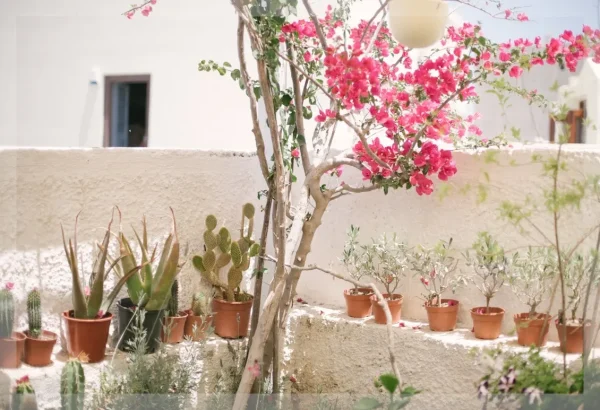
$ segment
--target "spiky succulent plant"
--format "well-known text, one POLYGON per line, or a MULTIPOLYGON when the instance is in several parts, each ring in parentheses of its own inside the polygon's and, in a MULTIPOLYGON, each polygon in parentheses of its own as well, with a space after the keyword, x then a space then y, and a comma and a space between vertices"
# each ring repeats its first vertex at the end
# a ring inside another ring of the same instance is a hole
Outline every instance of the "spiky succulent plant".
POLYGON ((11 406, 11 410, 38 410, 37 402, 34 389, 30 382, 29 377, 26 375, 16 381, 16 385, 12 395, 11 406))
POLYGON ((12 283, 7 283, 4 289, 0 290, 0 338, 10 338, 13 332, 14 322, 14 298, 12 292, 11 292, 13 285, 12 283))
POLYGON ((62 370, 60 386, 61 390, 61 396, 62 410, 82 410, 84 405, 85 381, 85 374, 80 360, 76 358, 71 358, 66 363, 62 370))
POLYGON ((30 337, 37 338, 41 335, 42 331, 41 308, 41 298, 40 293, 37 289, 33 289, 28 295, 27 300, 27 308, 29 331, 28 333, 30 337))
POLYGON ((247 300, 249 296, 241 291, 240 287, 243 277, 243 272, 249 268, 251 258, 259 254, 259 245, 253 241, 251 237, 253 229, 255 209, 252 204, 248 203, 243 206, 239 241, 233 241, 227 228, 223 227, 215 234, 218 222, 214 215, 208 215, 205 222, 206 230, 203 235, 205 246, 205 252, 203 256, 195 255, 192 261, 194 266, 208 282, 221 291, 224 297, 229 301, 238 301, 247 300), (230 265, 227 275, 227 281, 223 281, 220 276, 221 270, 230 265))

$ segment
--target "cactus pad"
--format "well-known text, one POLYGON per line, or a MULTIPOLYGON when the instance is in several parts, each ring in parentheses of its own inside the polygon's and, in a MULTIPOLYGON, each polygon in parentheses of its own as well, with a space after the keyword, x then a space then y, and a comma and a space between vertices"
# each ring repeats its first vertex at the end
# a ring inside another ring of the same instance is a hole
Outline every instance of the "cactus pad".
POLYGON ((204 267, 203 260, 201 256, 200 256, 197 255, 192 258, 192 263, 195 268, 202 273, 206 272, 206 268, 204 267))
POLYGON ((242 252, 238 244, 238 243, 235 242, 231 244, 231 250, 230 248, 231 258, 232 262, 235 267, 239 267, 241 265, 242 261, 242 252))
POLYGON ((205 231, 203 236, 206 248, 208 251, 212 250, 217 247, 219 239, 217 235, 210 231, 205 231))
POLYGON ((227 253, 222 253, 218 258, 216 262, 215 267, 216 269, 220 269, 228 265, 231 261, 231 255, 227 253))
POLYGON ((203 260, 203 264, 205 268, 207 271, 211 271, 214 267, 216 262, 216 258, 215 253, 211 250, 207 250, 207 251, 204 256, 203 260))
POLYGON ((260 245, 256 243, 253 243, 249 250, 249 257, 254 257, 258 255, 260 251, 260 245))
POLYGON ((234 266, 232 266, 229 271, 228 274, 228 286, 230 290, 233 290, 239 287, 241 283, 243 277, 242 270, 234 266))
POLYGON ((250 203, 248 203, 243 206, 243 214, 247 219, 251 219, 254 217, 255 211, 255 207, 250 203))
POLYGON ((206 228, 210 231, 216 229, 217 223, 217 218, 213 215, 208 215, 205 222, 206 226, 206 228))

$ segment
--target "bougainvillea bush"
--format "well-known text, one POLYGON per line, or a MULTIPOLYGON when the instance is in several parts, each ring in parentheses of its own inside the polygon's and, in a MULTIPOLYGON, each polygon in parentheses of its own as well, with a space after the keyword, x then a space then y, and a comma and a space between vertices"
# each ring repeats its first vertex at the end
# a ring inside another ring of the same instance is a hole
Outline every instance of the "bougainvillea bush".
MULTIPOLYGON (((419 195, 431 195, 438 183, 449 180, 459 172, 451 150, 439 143, 455 147, 490 145, 479 141, 500 141, 495 136, 483 135, 475 123, 478 115, 462 115, 455 109, 458 102, 478 103, 476 84, 492 86, 498 93, 517 95, 535 104, 546 104, 545 99, 534 90, 529 91, 510 85, 504 77, 516 78, 540 65, 555 64, 574 72, 579 61, 589 56, 598 61, 600 31, 584 26, 581 33, 566 32, 544 44, 540 39, 515 39, 499 45, 488 39, 479 25, 468 23, 448 28, 438 47, 422 60, 412 59, 410 50, 395 41, 388 28, 384 2, 371 19, 368 15, 355 26, 349 23, 351 0, 341 0, 319 17, 308 0, 301 0, 310 18, 296 18, 297 0, 281 0, 265 2, 232 0, 238 19, 238 63, 201 61, 199 71, 211 71, 239 82, 248 99, 258 159, 266 187, 266 213, 260 247, 265 250, 267 238, 274 237, 275 263, 268 301, 262 308, 260 318, 253 319, 251 347, 247 359, 250 364, 259 360, 266 371, 272 367, 267 354, 263 364, 263 352, 273 324, 284 330, 287 313, 293 304, 295 289, 303 271, 317 268, 308 264, 311 245, 328 207, 342 196, 375 190, 408 189, 419 195), (357 142, 337 155, 330 155, 330 148, 338 128, 350 128, 357 142), (322 180, 325 175, 346 175, 346 167, 362 173, 364 184, 352 185, 339 179, 333 184, 322 180), (246 50, 249 44, 258 77, 250 78, 246 50), (261 129, 258 111, 259 99, 266 111, 268 131, 261 129), (300 183, 300 194, 292 198, 289 194, 294 182, 300 183), (278 80, 284 76, 291 79, 291 87, 283 87, 278 80), (267 158, 265 147, 268 143, 273 149, 273 158, 267 158), (314 129, 309 136, 307 121, 313 121, 314 129)), ((256 376, 246 371, 243 376, 234 408, 243 409, 256 376)), ((161 3, 151 0, 126 12, 128 18, 139 12, 146 16, 161 3)), ((525 15, 499 9, 500 17, 527 21, 525 15)), ((262 280, 257 280, 253 300, 260 301, 262 280)), ((499 1, 489 0, 490 12, 495 14, 499 1)), ((257 279, 261 279, 264 258, 259 258, 257 279)), ((278 380, 275 376, 273 388, 278 391, 278 380)), ((257 301, 254 312, 261 308, 257 301)))

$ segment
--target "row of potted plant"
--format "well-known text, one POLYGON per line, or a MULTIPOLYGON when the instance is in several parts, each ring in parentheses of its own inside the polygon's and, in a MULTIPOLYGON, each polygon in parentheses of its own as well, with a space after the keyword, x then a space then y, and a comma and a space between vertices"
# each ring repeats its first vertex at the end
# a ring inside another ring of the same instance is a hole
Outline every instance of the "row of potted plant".
MULTIPOLYGON (((403 296, 395 292, 402 278, 411 270, 425 288, 424 306, 427 311, 429 326, 432 331, 452 331, 456 326, 459 300, 441 298, 448 291, 455 292, 460 287, 472 282, 484 297, 487 304, 471 309, 474 336, 481 339, 496 339, 500 334, 505 311, 501 308, 489 305, 493 298, 503 286, 508 285, 524 304, 529 307, 529 311, 514 315, 519 345, 545 346, 552 315, 537 312, 558 272, 556 252, 550 248, 530 248, 527 253, 509 255, 489 233, 481 233, 470 249, 463 255, 466 265, 472 270, 472 274, 467 276, 457 273, 458 260, 451 249, 452 241, 440 241, 434 247, 428 248, 420 245, 412 249, 394 237, 383 236, 366 244, 359 244, 357 239, 359 228, 351 226, 341 260, 352 277, 359 282, 364 277, 371 277, 383 286, 394 323, 400 322, 403 296)), ((564 259, 569 261, 566 271, 565 285, 571 291, 568 312, 559 312, 555 324, 560 333, 566 327, 566 340, 561 340, 561 349, 569 353, 580 353, 583 348, 583 320, 577 316, 582 294, 592 276, 590 258, 575 255, 564 259)), ((360 318, 373 314, 376 324, 386 324, 385 316, 370 288, 355 288, 344 291, 348 316, 360 318)))
MULTIPOLYGON (((240 289, 244 270, 249 268, 251 258, 258 254, 258 246, 251 237, 255 209, 250 203, 243 206, 240 240, 234 242, 225 226, 216 233, 217 219, 212 214, 207 217, 204 235, 205 255, 193 257, 193 265, 214 288, 214 295, 194 294, 190 310, 179 311, 179 283, 176 279, 185 263, 180 261, 180 248, 174 216, 172 232, 167 236, 161 248, 149 245, 145 218, 142 223, 142 236, 133 229, 141 258, 137 259, 133 248, 121 229, 118 235, 119 255, 112 258, 108 251, 110 247, 112 217, 101 244, 96 244, 96 254, 87 287, 82 280, 82 270, 78 264, 77 221, 76 217, 73 238, 67 239, 62 231, 64 249, 71 272, 73 308, 62 313, 62 318, 66 324, 67 353, 73 358, 85 354, 87 362, 94 363, 104 359, 112 316, 109 310, 124 285, 129 297, 118 300, 118 349, 126 351, 132 344, 133 335, 132 327, 136 312, 143 309, 145 313, 143 326, 146 333, 147 353, 155 352, 160 340, 167 343, 178 343, 186 336, 196 340, 202 339, 208 326, 213 324, 217 335, 228 338, 245 337, 247 333, 253 297, 240 289), (105 292, 105 282, 111 273, 115 275, 115 284, 110 292, 105 292), (229 266, 226 282, 221 279, 221 271, 229 266)), ((51 354, 57 338, 56 334, 42 329, 41 320, 40 294, 36 289, 30 293, 28 299, 29 330, 23 333, 13 331, 14 315, 14 299, 11 291, 13 285, 9 284, 0 293, 0 367, 8 368, 19 367, 23 356, 26 363, 35 366, 45 366, 51 363, 51 354)))

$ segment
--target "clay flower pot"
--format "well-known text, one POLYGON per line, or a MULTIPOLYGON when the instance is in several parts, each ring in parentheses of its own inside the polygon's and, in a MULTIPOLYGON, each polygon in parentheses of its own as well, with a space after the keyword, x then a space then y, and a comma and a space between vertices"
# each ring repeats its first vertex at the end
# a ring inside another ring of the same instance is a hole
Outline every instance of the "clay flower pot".
POLYGON ((185 324, 184 332, 184 336, 190 338, 194 341, 199 341, 204 339, 206 330, 209 328, 212 322, 212 316, 195 316, 191 310, 188 310, 185 324), (196 331, 194 333, 194 327, 196 331))
POLYGON ((163 328, 161 331, 161 340, 165 343, 174 344, 179 343, 183 340, 185 327, 187 316, 187 312, 179 312, 178 316, 174 317, 169 316, 163 318, 163 328), (165 326, 169 330, 165 334, 165 326))
MULTIPOLYGON (((388 299, 389 295, 387 294, 383 294, 383 297, 387 299, 388 306, 392 317, 392 323, 398 323, 401 318, 401 311, 403 300, 403 296, 399 294, 392 294, 392 300, 388 299)), ((372 295, 371 298, 372 309, 376 324, 387 324, 385 313, 382 307, 380 306, 376 295, 372 295)))
MULTIPOLYGON (((563 338, 562 333, 565 326, 558 323, 556 319, 555 324, 558 332, 558 336, 560 343, 560 348, 563 353, 576 353, 580 354, 583 353, 584 345, 584 326, 581 324, 566 324, 566 341, 563 342, 563 338)), ((589 329, 591 325, 588 322, 585 327, 589 329)))
POLYGON ((490 307, 488 311, 485 307, 478 307, 471 309, 471 315, 473 322, 474 333, 476 338, 489 340, 498 338, 500 334, 502 322, 505 313, 504 309, 496 307, 490 307))
POLYGON ((238 338, 247 336, 251 311, 253 302, 253 297, 250 300, 242 302, 229 302, 225 300, 217 299, 213 299, 213 321, 216 335, 225 338, 238 338))
POLYGON ((442 299, 441 302, 442 306, 430 306, 426 304, 425 306, 428 318, 429 326, 432 331, 449 331, 454 330, 456 326, 459 303, 457 300, 447 299, 442 299))
POLYGON ((11 338, 0 338, 0 368, 19 368, 21 365, 22 358, 26 336, 20 332, 13 332, 11 338))
POLYGON ((448 3, 443 0, 390 0, 388 8, 390 28, 395 39, 401 44, 409 48, 422 48, 431 46, 441 39, 444 34, 449 14, 448 3))
POLYGON ((54 333, 49 331, 43 330, 41 335, 37 338, 30 337, 28 331, 23 332, 26 337, 23 361, 30 366, 39 367, 50 365, 52 363, 51 358, 52 352, 57 340, 57 335, 54 333))
POLYGON ((344 296, 346 304, 348 317, 363 318, 371 315, 372 309, 371 296, 374 294, 371 288, 354 288, 350 289, 344 290, 344 296))
POLYGON ((73 311, 64 311, 62 315, 66 323, 67 343, 68 354, 73 357, 79 357, 82 352, 86 355, 88 363, 97 363, 104 359, 111 321, 112 321, 113 315, 107 312, 102 318, 96 319, 79 319, 72 317, 73 311))
POLYGON ((520 313, 514 315, 514 322, 515 322, 519 345, 528 347, 532 345, 539 347, 545 346, 550 325, 551 316, 546 314, 536 313, 534 318, 530 318, 530 313, 520 313))

